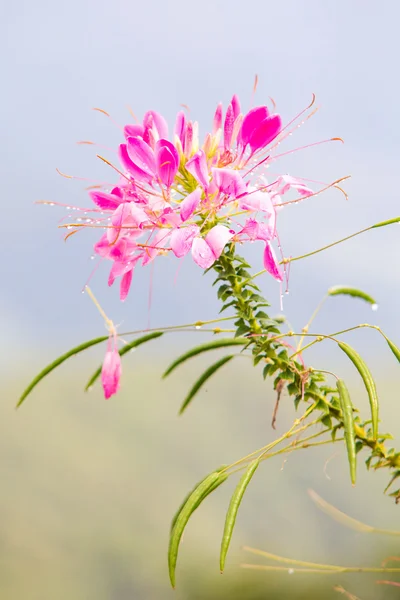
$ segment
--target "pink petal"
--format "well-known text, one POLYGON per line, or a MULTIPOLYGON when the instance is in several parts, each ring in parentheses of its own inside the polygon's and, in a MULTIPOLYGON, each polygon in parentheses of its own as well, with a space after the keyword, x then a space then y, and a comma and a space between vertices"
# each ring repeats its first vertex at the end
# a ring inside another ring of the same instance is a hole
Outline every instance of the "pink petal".
POLYGON ((99 241, 94 245, 94 252, 100 256, 103 257, 108 257, 110 248, 109 240, 108 239, 107 234, 103 234, 103 235, 99 241))
POLYGON ((233 105, 229 104, 226 114, 224 125, 224 146, 225 150, 229 149, 231 144, 233 129, 235 118, 232 106, 233 105))
POLYGON ((196 190, 184 198, 180 205, 180 215, 183 222, 190 218, 195 211, 199 204, 201 200, 202 191, 201 188, 197 188, 196 190))
POLYGON ((254 219, 248 219, 245 224, 244 228, 242 230, 239 235, 246 234, 250 239, 254 241, 259 240, 268 241, 273 239, 275 231, 268 225, 264 223, 261 223, 254 219))
POLYGON ((129 125, 129 124, 124 127, 124 136, 126 140, 129 137, 135 137, 139 136, 143 137, 144 131, 144 129, 142 125, 129 125))
POLYGON ((113 348, 110 340, 103 363, 101 377, 105 398, 108 399, 118 391, 120 386, 120 380, 122 369, 120 356, 115 342, 113 348))
POLYGON ((168 127, 167 123, 160 113, 154 111, 149 111, 145 113, 143 120, 143 125, 145 129, 150 128, 155 130, 157 134, 157 139, 164 138, 168 138, 168 127))
POLYGON ((268 145, 272 140, 276 138, 280 131, 281 131, 282 125, 281 119, 279 115, 275 114, 268 117, 261 122, 255 129, 251 135, 249 140, 249 144, 253 153, 257 150, 261 149, 268 145))
POLYGON ((260 106, 252 109, 245 115, 242 126, 240 135, 240 139, 243 147, 247 146, 254 131, 259 125, 262 121, 268 117, 269 113, 267 106, 260 106))
POLYGON ((240 113, 240 104, 238 96, 236 94, 232 97, 231 104, 233 109, 234 119, 236 119, 240 113))
POLYGON ((192 151, 193 141, 193 125, 191 121, 187 122, 185 137, 183 145, 184 152, 186 157, 189 157, 192 151))
POLYGON ((177 115, 175 125, 175 130, 174 130, 176 137, 177 135, 180 140, 183 148, 184 143, 186 128, 186 117, 184 112, 180 111, 177 115))
POLYGON ((227 243, 233 236, 232 232, 226 227, 222 225, 216 225, 206 234, 205 240, 208 245, 211 249, 215 259, 219 258, 224 248, 227 243))
POLYGON ((174 145, 167 140, 162 139, 157 142, 156 147, 156 153, 157 171, 162 183, 169 188, 173 182, 179 166, 179 155, 174 145))
POLYGON ((214 136, 218 130, 222 128, 222 114, 223 110, 222 103, 219 103, 216 110, 213 121, 213 128, 212 132, 214 136))
POLYGON ((198 150, 191 159, 187 161, 186 165, 186 169, 191 173, 204 189, 207 189, 209 184, 209 178, 206 158, 205 154, 202 150, 198 150))
POLYGON ((133 272, 133 268, 129 270, 123 275, 123 276, 121 280, 120 289, 120 297, 121 301, 124 301, 128 295, 132 280, 133 272))
POLYGON ((247 191, 246 185, 239 173, 231 169, 225 168, 212 168, 213 181, 221 193, 226 194, 231 198, 236 198, 247 191))
POLYGON ((110 271, 108 279, 108 286, 112 286, 115 281, 116 278, 122 275, 126 272, 126 265, 122 262, 114 262, 110 271))
POLYGON ((283 281, 283 275, 280 268, 274 251, 272 247, 268 241, 265 247, 263 260, 264 264, 264 268, 276 279, 279 281, 283 281))
POLYGON ((205 239, 199 237, 195 237, 193 241, 192 248, 192 255, 194 260, 201 268, 206 269, 210 267, 216 261, 215 257, 211 248, 208 244, 205 239))
POLYGON ((120 144, 118 153, 120 161, 125 171, 138 180, 147 182, 151 180, 151 177, 145 172, 133 163, 128 154, 127 148, 127 144, 120 144))
POLYGON ((176 257, 181 258, 187 254, 190 250, 192 246, 193 241, 195 237, 199 232, 199 227, 196 225, 190 225, 190 226, 177 229, 174 230, 171 236, 171 247, 176 257))
POLYGON ((239 201, 239 208, 256 212, 259 211, 266 213, 268 220, 268 225, 271 231, 275 233, 276 223, 276 211, 271 197, 268 192, 254 191, 256 192, 251 191, 246 195, 241 197, 239 201))
POLYGON ((134 164, 151 177, 156 173, 156 159, 153 151, 147 143, 140 137, 131 137, 127 139, 127 150, 129 158, 134 164))
POLYGON ((121 202, 121 200, 118 196, 100 191, 90 191, 89 195, 94 203, 103 210, 114 210, 118 207, 121 202))

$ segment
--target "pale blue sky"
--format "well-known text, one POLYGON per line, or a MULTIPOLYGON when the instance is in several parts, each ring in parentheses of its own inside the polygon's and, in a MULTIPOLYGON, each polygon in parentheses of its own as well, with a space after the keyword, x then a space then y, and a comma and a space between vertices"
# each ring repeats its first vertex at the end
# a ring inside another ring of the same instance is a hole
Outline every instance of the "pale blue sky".
MULTIPOLYGON (((23 339, 28 348, 40 343, 49 359, 54 351, 103 331, 103 324, 87 297, 79 293, 93 266, 90 260, 92 236, 84 233, 64 244, 57 223, 63 210, 33 205, 37 198, 80 205, 90 204, 81 184, 60 178, 54 168, 85 177, 108 178, 107 167, 97 160, 92 149, 75 145, 76 140, 91 139, 112 147, 119 142, 119 132, 105 117, 89 109, 98 105, 112 114, 118 122, 129 121, 128 103, 139 116, 152 107, 172 120, 181 103, 187 103, 203 131, 208 127, 216 103, 238 92, 244 105, 249 105, 254 74, 259 74, 258 102, 272 95, 285 121, 291 118, 308 103, 313 91, 322 110, 291 138, 287 148, 337 135, 346 141, 306 150, 279 164, 281 171, 327 181, 351 173, 348 203, 335 191, 281 213, 278 226, 286 254, 300 254, 375 222, 400 214, 397 178, 399 163, 399 139, 398 26, 400 10, 397 2, 296 0, 269 2, 265 0, 192 2, 179 0, 142 2, 117 0, 101 3, 93 0, 47 1, 16 1, 2 6, 1 58, 4 88, 1 98, 1 158, 4 224, 0 308, 3 334, 9 340, 7 348, 17 348, 23 339)), ((400 337, 397 307, 400 288, 397 263, 400 252, 398 225, 378 231, 292 267, 290 294, 284 308, 295 325, 300 328, 328 286, 345 282, 364 288, 379 299, 380 309, 376 314, 356 303, 338 300, 329 304, 319 324, 373 320, 400 337)), ((155 266, 151 324, 156 325, 214 316, 217 305, 198 268, 187 259, 175 286, 173 281, 178 262, 159 260, 155 266)), ((109 314, 126 328, 147 327, 149 271, 136 272, 132 291, 126 304, 119 304, 117 287, 110 290, 106 287, 107 267, 100 270, 90 284, 109 314)), ((267 277, 259 282, 278 312, 278 287, 267 277)), ((260 253, 254 245, 252 252, 258 265, 260 253)))

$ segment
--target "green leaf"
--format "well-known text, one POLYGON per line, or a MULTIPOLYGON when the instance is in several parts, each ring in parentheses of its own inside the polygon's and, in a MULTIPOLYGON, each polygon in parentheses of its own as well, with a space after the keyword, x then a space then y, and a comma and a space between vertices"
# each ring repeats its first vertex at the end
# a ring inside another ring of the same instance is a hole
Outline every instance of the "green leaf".
POLYGON ((247 487, 255 472, 259 464, 259 458, 250 463, 238 484, 231 498, 226 517, 224 530, 221 544, 220 559, 220 571, 223 572, 226 558, 233 532, 239 507, 247 487))
MULTIPOLYGON (((160 332, 153 332, 142 337, 138 338, 127 344, 118 351, 121 357, 127 353, 131 350, 144 343, 151 340, 162 336, 164 332, 158 331, 160 332)), ((97 370, 93 374, 89 380, 85 387, 85 391, 89 390, 99 377, 101 373, 102 366, 99 366, 97 370)))
POLYGON ((232 346, 240 345, 244 345, 248 343, 248 339, 236 337, 238 338, 229 338, 217 339, 200 345, 193 348, 176 359, 168 368, 163 374, 163 378, 167 377, 170 373, 187 360, 204 352, 211 350, 232 346))
POLYGON ((201 503, 207 496, 211 489, 216 483, 221 475, 217 472, 213 472, 202 481, 190 495, 177 517, 173 528, 171 532, 170 538, 168 555, 169 575, 172 587, 175 588, 175 573, 180 541, 184 530, 191 516, 201 503))
POLYGON ((385 338, 391 350, 396 358, 397 358, 398 362, 400 362, 400 349, 389 339, 385 336, 385 338))
POLYGON ((224 357, 209 367, 199 378, 195 383, 189 392, 184 401, 180 409, 179 414, 182 414, 188 405, 199 390, 203 385, 215 372, 232 359, 235 355, 229 355, 224 357))
POLYGON ((387 220, 387 221, 380 222, 372 226, 371 228, 377 228, 382 227, 396 223, 400 222, 400 217, 395 217, 395 218, 387 220))
POLYGON ((337 388, 339 393, 340 403, 342 411, 344 428, 344 434, 350 469, 351 482, 354 485, 356 481, 356 443, 353 415, 353 406, 345 383, 340 378, 337 382, 337 388))
POLYGON ((56 368, 64 362, 69 358, 85 350, 90 347, 98 344, 108 340, 108 336, 102 336, 83 343, 75 347, 61 356, 59 357, 47 366, 35 377, 24 391, 21 396, 17 404, 17 409, 36 386, 40 381, 56 368))
POLYGON ((379 402, 374 380, 368 367, 361 357, 352 347, 347 344, 342 342, 338 342, 339 347, 343 350, 356 367, 362 378, 369 398, 372 422, 372 426, 373 436, 376 441, 378 432, 379 402))
POLYGON ((359 298, 367 302, 373 306, 377 306, 376 300, 366 293, 359 289, 346 286, 335 286, 330 288, 327 292, 329 296, 344 295, 359 298))
MULTIPOLYGON (((210 475, 208 475, 200 480, 188 493, 185 497, 175 514, 171 522, 170 533, 172 533, 173 528, 174 528, 179 515, 182 510, 190 497, 196 490, 205 480, 210 475)), ((207 491, 205 496, 203 496, 194 510, 198 507, 203 499, 218 487, 228 478, 228 474, 222 474, 219 478, 207 491)), ((215 473, 219 473, 228 466, 224 464, 214 471, 215 473)))

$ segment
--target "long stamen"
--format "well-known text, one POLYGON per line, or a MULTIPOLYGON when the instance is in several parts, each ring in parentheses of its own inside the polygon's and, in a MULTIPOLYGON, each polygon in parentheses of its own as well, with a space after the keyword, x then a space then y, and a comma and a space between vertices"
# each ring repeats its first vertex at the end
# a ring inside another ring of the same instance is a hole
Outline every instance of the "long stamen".
POLYGON ((341 178, 329 184, 320 190, 311 194, 306 195, 291 201, 284 202, 278 205, 281 207, 292 204, 296 204, 302 201, 311 197, 314 197, 333 187, 334 187, 342 192, 348 201, 348 196, 346 192, 337 184, 341 182, 350 178, 350 175, 341 178))
POLYGON ((331 138, 317 142, 312 143, 307 145, 296 148, 280 154, 271 157, 271 161, 277 160, 277 159, 299 151, 302 150, 334 141, 340 141, 344 143, 343 139, 338 137, 333 137, 335 138, 331 138))

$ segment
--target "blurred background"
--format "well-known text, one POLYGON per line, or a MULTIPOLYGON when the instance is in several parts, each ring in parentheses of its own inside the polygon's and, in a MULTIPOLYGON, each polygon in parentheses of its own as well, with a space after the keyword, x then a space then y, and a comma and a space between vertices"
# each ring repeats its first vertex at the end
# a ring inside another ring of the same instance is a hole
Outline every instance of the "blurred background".
MULTIPOLYGON (((265 463, 247 493, 240 513, 225 576, 219 576, 217 558, 224 515, 234 481, 223 487, 197 512, 183 539, 176 592, 170 590, 167 578, 166 551, 170 519, 188 489, 215 466, 233 461, 274 439, 269 423, 275 398, 269 381, 265 383, 245 364, 230 366, 204 389, 185 416, 176 417, 185 392, 207 363, 193 360, 163 383, 160 375, 175 355, 207 335, 201 331, 167 336, 126 357, 122 393, 105 403, 98 386, 87 396, 82 391, 88 375, 101 359, 103 349, 94 349, 68 363, 41 384, 18 413, 13 408, 22 389, 41 367, 70 347, 104 332, 104 324, 87 295, 80 292, 92 271, 91 248, 96 237, 87 231, 65 242, 57 225, 66 212, 59 208, 34 205, 37 199, 89 207, 85 182, 63 179, 55 170, 90 179, 110 179, 108 167, 96 159, 94 147, 75 145, 78 140, 91 140, 114 149, 121 139, 120 129, 92 107, 104 108, 120 125, 131 121, 128 105, 140 118, 147 109, 159 110, 171 123, 182 104, 187 104, 202 133, 209 127, 216 104, 238 93, 244 107, 250 106, 254 75, 258 74, 257 104, 273 97, 284 121, 291 120, 316 95, 320 111, 287 141, 288 149, 339 135, 343 140, 299 152, 279 162, 279 171, 328 182, 351 174, 345 185, 350 201, 334 190, 280 213, 278 226, 285 255, 303 254, 364 227, 399 214, 398 24, 400 8, 397 2, 294 0, 205 1, 201 2, 115 0, 106 4, 87 0, 16 2, 2 3, 1 168, 3 185, 3 215, 0 311, 2 339, 0 369, 0 597, 9 600, 107 600, 313 598, 339 597, 332 585, 340 584, 363 599, 398 598, 397 589, 375 585, 375 577, 288 576, 242 570, 240 563, 255 561, 241 549, 244 544, 299 559, 353 565, 373 565, 400 550, 395 541, 352 532, 332 522, 313 505, 306 492, 310 487, 343 510, 376 526, 400 529, 399 508, 382 494, 388 475, 362 472, 355 490, 349 485, 344 451, 334 447, 265 463)), ((302 327, 329 286, 348 283, 378 298, 377 313, 356 301, 332 297, 314 325, 321 330, 334 330, 361 322, 378 324, 399 343, 398 225, 368 233, 334 249, 293 264, 284 310, 295 330, 302 327)), ((146 328, 214 318, 219 308, 212 289, 189 259, 176 277, 177 261, 166 259, 155 262, 151 303, 149 299, 151 268, 136 271, 128 302, 120 304, 117 289, 106 287, 108 264, 96 272, 90 284, 108 315, 125 329, 146 328)), ((382 430, 390 430, 399 446, 398 370, 382 339, 365 330, 350 337, 373 368, 382 402, 382 430)), ((367 406, 360 381, 334 347, 325 346, 307 359, 346 377, 356 403, 367 406)), ((271 314, 280 312, 279 289, 271 277, 258 281, 272 304, 271 314)), ((291 403, 282 401, 278 424, 278 434, 294 418, 291 403)), ((261 251, 255 244, 249 253, 255 269, 259 269, 261 251)), ((101 151, 112 159, 112 149, 101 151)))

